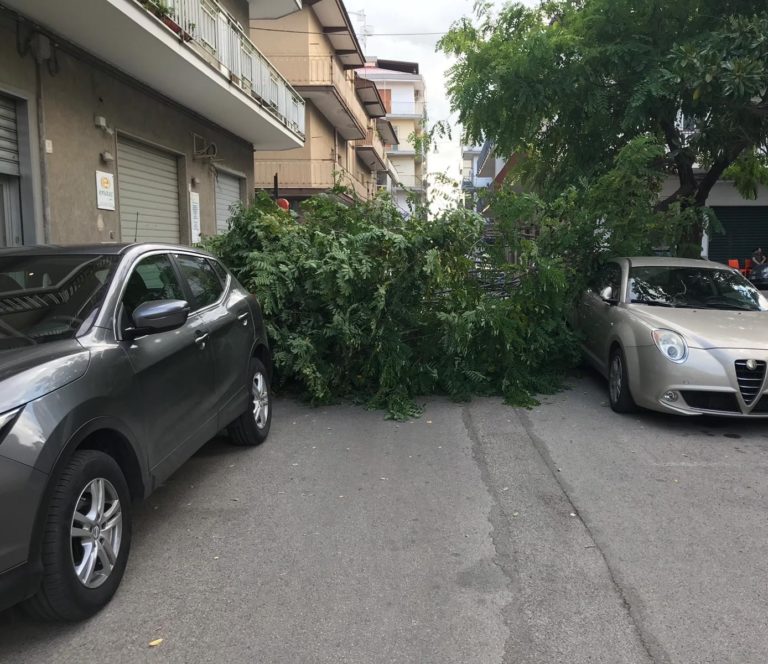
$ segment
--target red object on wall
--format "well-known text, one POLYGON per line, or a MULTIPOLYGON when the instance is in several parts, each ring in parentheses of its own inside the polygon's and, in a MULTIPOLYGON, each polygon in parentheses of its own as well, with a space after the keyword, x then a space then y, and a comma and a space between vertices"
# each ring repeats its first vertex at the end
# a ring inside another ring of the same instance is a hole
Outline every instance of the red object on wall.
POLYGON ((287 211, 290 210, 290 204, 288 200, 283 198, 279 198, 276 200, 276 204, 282 209, 287 211))

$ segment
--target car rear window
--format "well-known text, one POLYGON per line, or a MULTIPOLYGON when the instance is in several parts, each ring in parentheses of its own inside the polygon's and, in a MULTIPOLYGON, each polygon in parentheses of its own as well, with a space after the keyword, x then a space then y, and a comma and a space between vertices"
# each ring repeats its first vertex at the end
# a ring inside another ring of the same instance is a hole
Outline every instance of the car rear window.
POLYGON ((119 258, 112 255, 73 255, 52 254, 48 255, 13 255, 0 257, 0 350, 72 338, 88 329, 102 303, 119 258))

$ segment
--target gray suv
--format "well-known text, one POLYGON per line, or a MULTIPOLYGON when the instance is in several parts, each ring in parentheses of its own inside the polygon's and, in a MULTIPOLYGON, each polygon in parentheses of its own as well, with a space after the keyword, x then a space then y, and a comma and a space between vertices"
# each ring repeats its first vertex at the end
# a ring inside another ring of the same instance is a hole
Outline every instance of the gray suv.
POLYGON ((22 601, 38 617, 57 620, 79 620, 96 612, 110 600, 119 585, 128 559, 131 536, 131 504, 147 496, 205 443, 226 427, 236 445, 257 445, 266 439, 270 426, 270 355, 260 308, 222 264, 203 252, 169 245, 137 244, 70 247, 37 247, 0 251, 0 610, 22 601))

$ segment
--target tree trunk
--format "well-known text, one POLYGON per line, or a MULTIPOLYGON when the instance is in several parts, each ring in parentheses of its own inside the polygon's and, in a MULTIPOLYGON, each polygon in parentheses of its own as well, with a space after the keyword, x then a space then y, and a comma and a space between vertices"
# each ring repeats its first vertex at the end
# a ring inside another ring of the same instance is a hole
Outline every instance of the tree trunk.
MULTIPOLYGON (((725 171, 741 154, 749 145, 745 142, 734 144, 721 153, 703 177, 697 178, 694 169, 693 155, 686 151, 679 131, 673 122, 660 121, 670 151, 674 156, 674 160, 680 184, 679 188, 670 196, 656 205, 656 211, 667 211, 672 204, 679 202, 683 213, 687 212, 694 208, 699 210, 705 207, 712 189, 722 176, 725 171)), ((704 214, 699 212, 692 216, 693 219, 683 235, 678 251, 679 256, 700 258, 702 241, 705 230, 704 214)))

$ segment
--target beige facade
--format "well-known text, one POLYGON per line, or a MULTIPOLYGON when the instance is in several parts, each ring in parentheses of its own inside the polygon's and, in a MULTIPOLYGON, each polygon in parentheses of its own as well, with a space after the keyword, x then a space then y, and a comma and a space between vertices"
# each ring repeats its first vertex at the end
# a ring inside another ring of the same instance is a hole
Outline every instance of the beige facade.
MULTIPOLYGON (((129 53, 123 56, 115 43, 103 46, 111 52, 100 53, 91 43, 83 44, 45 0, 18 0, 16 11, 0 9, 0 105, 10 110, 7 134, 0 133, 0 244, 127 242, 165 238, 159 222, 170 223, 167 237, 186 244, 217 232, 217 200, 224 188, 217 186, 225 177, 245 201, 253 190, 253 149, 262 136, 268 145, 288 148, 303 145, 303 131, 276 105, 267 107, 246 78, 244 59, 237 76, 218 61, 217 45, 204 44, 198 32, 181 38, 136 2, 100 3, 90 19, 100 22, 99 30, 111 41, 126 40, 129 53), (112 177, 113 206, 98 200, 99 172, 112 177), (141 57, 151 57, 158 66, 146 75, 153 80, 138 80, 134 74, 143 71, 141 57), (152 181, 163 168, 167 182, 152 181), (109 5, 109 22, 97 12, 109 5), (173 80, 185 76, 190 90, 173 80), (211 101, 208 89, 222 96, 211 101), (131 225, 132 214, 135 204, 137 221, 131 225), (9 155, 4 173, 2 154, 9 155), (142 175, 145 162, 151 169, 142 175)), ((205 5, 219 9, 219 29, 237 35, 238 20, 248 21, 249 4, 244 0, 224 0, 224 4, 205 5)), ((299 103, 303 117, 303 101, 278 77, 283 104, 299 103)), ((187 9, 200 8, 189 0, 185 0, 187 9)), ((254 51, 253 63, 265 65, 254 51)))
POLYGON ((320 0, 302 11, 275 21, 251 21, 250 37, 306 100, 306 142, 304 148, 283 152, 255 152, 255 187, 272 190, 277 175, 280 196, 297 200, 328 190, 336 184, 342 184, 363 200, 372 197, 377 191, 377 172, 387 169, 384 145, 378 133, 377 118, 384 115, 383 103, 373 87, 358 79, 355 69, 363 60, 363 56, 341 0, 320 0))

